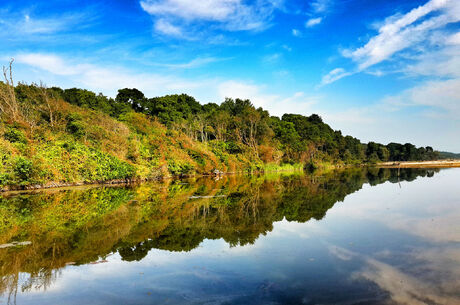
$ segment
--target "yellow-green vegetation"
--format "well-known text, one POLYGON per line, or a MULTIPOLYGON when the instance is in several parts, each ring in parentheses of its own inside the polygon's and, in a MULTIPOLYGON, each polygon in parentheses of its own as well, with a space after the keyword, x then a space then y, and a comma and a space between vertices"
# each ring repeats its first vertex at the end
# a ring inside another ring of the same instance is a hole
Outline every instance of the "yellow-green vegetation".
POLYGON ((249 100, 227 99, 220 105, 213 103, 202 105, 192 97, 184 94, 147 98, 138 89, 120 89, 115 99, 83 89, 48 88, 41 84, 13 84, 11 66, 5 70, 4 81, 0 83, 0 188, 4 189, 115 181, 147 180, 173 175, 177 176, 229 172, 271 171, 326 168, 391 160, 432 159, 437 156, 431 147, 417 148, 411 144, 404 145, 393 143, 386 146, 372 142, 365 144, 350 136, 342 136, 341 131, 335 131, 316 114, 307 116, 286 113, 280 118, 272 116, 264 109, 255 107, 249 100))
MULTIPOLYGON (((24 116, 23 120, 11 121, 4 118, 0 125, 0 156, 2 161, 0 165, 0 185, 4 187, 9 185, 22 186, 38 184, 96 182, 111 180, 128 180, 151 179, 171 175, 187 175, 211 173, 215 169, 225 172, 263 170, 264 164, 242 145, 239 153, 229 153, 227 143, 216 140, 205 142, 195 141, 181 131, 167 128, 162 124, 144 114, 132 111, 123 114, 116 119, 102 112, 70 104, 60 99, 54 99, 54 121, 52 125, 40 116, 44 114, 32 104, 29 109, 36 119, 33 123, 29 117, 24 116)), ((30 90, 41 90, 35 86, 23 86, 30 90)), ((270 170, 277 170, 277 164, 270 164, 270 170)))

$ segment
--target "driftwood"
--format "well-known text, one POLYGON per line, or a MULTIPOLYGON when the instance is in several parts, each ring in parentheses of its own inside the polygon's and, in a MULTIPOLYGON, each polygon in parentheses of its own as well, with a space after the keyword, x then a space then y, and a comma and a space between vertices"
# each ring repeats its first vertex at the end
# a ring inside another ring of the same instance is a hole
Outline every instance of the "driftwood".
POLYGON ((30 241, 24 241, 22 242, 13 242, 4 244, 0 244, 0 249, 19 246, 24 246, 32 244, 32 242, 30 241))

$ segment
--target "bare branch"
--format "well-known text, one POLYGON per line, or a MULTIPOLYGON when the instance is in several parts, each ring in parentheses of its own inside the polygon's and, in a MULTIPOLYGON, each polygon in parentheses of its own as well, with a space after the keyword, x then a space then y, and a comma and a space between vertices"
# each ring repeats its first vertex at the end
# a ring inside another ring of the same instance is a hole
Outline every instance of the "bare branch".
POLYGON ((20 108, 16 98, 12 70, 14 59, 12 58, 10 62, 8 67, 3 66, 3 77, 5 82, 5 86, 0 89, 0 109, 2 113, 14 121, 18 121, 21 117, 20 108))

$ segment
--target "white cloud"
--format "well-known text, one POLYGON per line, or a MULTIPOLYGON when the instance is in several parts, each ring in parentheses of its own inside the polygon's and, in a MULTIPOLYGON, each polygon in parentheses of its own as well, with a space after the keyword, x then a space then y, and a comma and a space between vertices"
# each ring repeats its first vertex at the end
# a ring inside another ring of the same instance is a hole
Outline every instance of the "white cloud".
POLYGON ((460 32, 457 33, 452 35, 448 37, 447 36, 446 43, 448 45, 460 45, 460 32))
POLYGON ((270 114, 280 116, 287 112, 308 114, 312 112, 312 106, 317 103, 319 97, 307 96, 302 92, 297 92, 292 95, 287 97, 283 97, 279 95, 266 93, 266 86, 257 85, 239 81, 230 80, 220 83, 218 87, 218 94, 221 101, 227 97, 232 98, 250 99, 253 104, 257 107, 262 107, 269 110, 270 114))
POLYGON ((316 18, 312 18, 307 21, 305 25, 307 27, 312 27, 321 23, 322 19, 322 17, 318 17, 316 18))
POLYGON ((352 74, 351 72, 348 72, 342 68, 336 68, 330 71, 330 72, 322 77, 321 85, 326 85, 336 81, 344 77, 348 76, 352 74))
POLYGON ((310 6, 311 6, 313 11, 316 13, 324 13, 332 6, 333 2, 332 0, 316 0, 312 2, 311 2, 310 6))
POLYGON ((305 27, 309 28, 320 24, 329 13, 330 15, 331 7, 333 6, 334 2, 333 0, 315 0, 310 3, 310 12, 307 14, 310 15, 310 19, 306 20, 305 27))
MULTIPOLYGON (((373 120, 356 126, 349 122, 338 122, 339 128, 347 130, 352 134, 366 140, 371 140, 379 134, 378 138, 402 142, 416 142, 420 145, 432 145, 439 149, 458 150, 459 146, 452 139, 459 127, 460 105, 460 34, 453 24, 460 21, 460 2, 452 0, 431 0, 423 5, 413 9, 405 14, 395 14, 376 26, 378 33, 357 49, 346 50, 341 53, 355 62, 356 66, 348 69, 336 68, 322 78, 321 85, 329 84, 344 77, 361 72, 378 76, 390 73, 402 74, 417 81, 416 85, 399 93, 384 98, 365 110, 364 116, 373 120)), ((345 115, 350 119, 354 116, 345 115)))
MULTIPOLYGON (((78 86, 114 97, 119 88, 138 88, 147 96, 155 96, 179 93, 187 93, 192 95, 202 102, 222 102, 226 97, 250 99, 254 105, 268 109, 272 115, 281 115, 286 112, 301 113, 307 114, 312 112, 312 105, 318 101, 318 97, 307 96, 302 92, 297 92, 291 95, 284 95, 268 92, 270 91, 266 86, 252 83, 247 81, 218 79, 202 79, 194 76, 192 80, 167 74, 140 73, 119 67, 103 66, 87 63, 82 60, 70 60, 54 54, 28 53, 15 55, 17 66, 15 70, 21 70, 25 65, 28 69, 26 74, 29 78, 34 76, 45 77, 44 81, 51 86, 56 85, 60 86, 67 81, 72 86, 78 86), (49 79, 53 79, 53 76, 57 76, 55 83, 49 83, 49 79), (30 68, 39 70, 31 73, 30 68)), ((215 59, 198 59, 188 63, 175 65, 171 67, 191 67, 206 62, 210 62, 215 59)), ((26 81, 37 81, 40 79, 26 79, 26 81)))
POLYGON ((426 43, 432 35, 439 35, 440 33, 435 31, 444 27, 449 24, 460 21, 460 2, 456 0, 431 0, 424 5, 414 9, 403 15, 395 15, 390 17, 385 20, 378 30, 378 34, 370 39, 365 45, 354 50, 347 50, 343 51, 343 55, 350 58, 358 63, 358 69, 363 70, 388 59, 398 52, 417 45, 426 43), (438 14, 430 14, 434 12, 438 14))
POLYGON ((292 48, 290 46, 286 45, 282 45, 282 48, 287 51, 290 52, 292 51, 292 48))
POLYGON ((28 34, 47 34, 56 32, 62 30, 66 29, 67 25, 67 21, 63 19, 32 19, 29 15, 25 15, 23 20, 18 21, 14 24, 10 24, 10 26, 18 29, 22 32, 28 34))
POLYGON ((406 90, 398 95, 385 98, 383 102, 397 106, 427 106, 442 110, 451 119, 460 120, 460 78, 456 79, 453 79, 437 81, 429 81, 415 87, 406 90))
POLYGON ((199 57, 185 63, 169 64, 160 63, 154 64, 154 65, 177 69, 187 69, 196 68, 212 63, 220 61, 222 61, 230 59, 231 58, 226 58, 206 57, 199 57))
POLYGON ((279 3, 275 1, 263 0, 257 1, 253 4, 248 4, 241 0, 204 0, 200 1, 188 0, 141 0, 140 4, 143 10, 154 17, 163 19, 163 22, 168 22, 169 28, 176 30, 168 31, 164 31, 155 27, 158 33, 178 37, 179 28, 188 27, 191 23, 206 22, 213 22, 218 24, 223 29, 231 31, 264 30, 267 27, 274 10, 279 7, 279 3))
POLYGON ((147 12, 152 15, 174 15, 189 20, 202 19, 206 20, 225 21, 238 10, 241 10, 244 5, 238 0, 227 0, 222 1, 210 0, 195 1, 189 0, 146 0, 140 2, 141 7, 147 12))
POLYGON ((263 62, 266 63, 274 63, 278 61, 282 56, 283 55, 279 53, 275 53, 263 57, 263 62))
POLYGON ((154 28, 156 32, 161 34, 178 37, 184 37, 184 34, 181 28, 172 24, 168 21, 164 19, 158 19, 154 24, 154 28))
POLYGON ((298 37, 302 36, 301 35, 301 32, 297 29, 292 29, 292 35, 298 37))
POLYGON ((0 12, 0 27, 1 35, 11 36, 24 35, 49 35, 72 30, 86 26, 93 22, 94 18, 92 15, 85 12, 70 14, 62 14, 58 16, 40 17, 35 17, 32 13, 20 14, 11 11, 5 10, 0 12))
POLYGON ((74 86, 82 86, 89 89, 102 92, 109 95, 113 96, 118 89, 127 87, 139 89, 148 95, 154 96, 160 94, 165 94, 173 92, 189 90, 203 86, 209 86, 209 81, 191 81, 172 76, 149 73, 137 73, 118 67, 102 67, 97 65, 86 63, 79 63, 75 60, 68 60, 59 56, 51 54, 33 53, 15 55, 16 63, 25 65, 49 72, 54 75, 65 77, 71 80, 74 86))
POLYGON ((45 70, 57 75, 63 75, 61 76, 71 75, 75 75, 83 73, 87 69, 91 67, 85 64, 67 65, 65 61, 61 57, 49 54, 31 53, 27 53, 25 54, 21 54, 15 57, 16 62, 19 63, 25 64, 45 70))
POLYGON ((267 104, 274 104, 279 96, 266 94, 262 92, 262 88, 256 85, 238 81, 230 80, 231 81, 226 81, 220 84, 218 88, 218 94, 221 101, 227 97, 232 98, 250 99, 255 106, 259 107, 266 107, 267 104))
POLYGON ((378 33, 372 37, 361 47, 354 49, 346 49, 341 52, 344 57, 349 58, 358 65, 354 68, 350 69, 351 73, 341 73, 340 68, 334 69, 322 79, 321 85, 328 84, 355 73, 364 72, 372 75, 379 76, 388 73, 401 73, 411 77, 431 77, 456 78, 460 77, 460 33, 449 26, 460 21, 460 1, 448 0, 431 0, 425 4, 413 9, 405 14, 397 14, 387 18, 376 26, 378 33), (369 68, 383 63, 389 63, 383 71, 379 68, 369 71, 369 68))
MULTIPOLYGON (((402 72, 410 76, 428 76, 444 78, 460 78, 460 44, 458 45, 447 45, 439 50, 431 51, 426 51, 411 58, 413 63, 411 63, 405 66, 402 72)), ((455 39, 455 35, 453 35, 447 38, 455 39)), ((446 39, 446 41, 450 41, 446 39)))

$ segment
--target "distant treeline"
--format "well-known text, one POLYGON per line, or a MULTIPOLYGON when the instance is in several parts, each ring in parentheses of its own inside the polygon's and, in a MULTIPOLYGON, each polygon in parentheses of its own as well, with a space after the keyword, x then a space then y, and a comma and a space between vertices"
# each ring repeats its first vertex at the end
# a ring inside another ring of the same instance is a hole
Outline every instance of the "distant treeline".
POLYGON ((392 143, 385 145, 373 142, 361 143, 358 139, 351 136, 343 136, 341 131, 334 130, 316 114, 308 116, 296 114, 286 114, 281 117, 271 116, 268 111, 254 106, 250 100, 234 99, 227 98, 219 105, 215 103, 201 104, 192 97, 185 94, 148 98, 139 90, 126 88, 119 90, 115 99, 83 89, 64 89, 53 87, 49 91, 68 102, 80 106, 102 111, 113 117, 117 118, 130 111, 140 112, 157 119, 169 128, 181 130, 195 140, 205 142, 212 140, 220 141, 237 152, 241 144, 248 146, 260 157, 265 161, 269 161, 273 158, 283 162, 307 162, 318 160, 334 162, 340 160, 346 163, 354 163, 388 161, 410 161, 433 160, 439 158, 439 153, 433 150, 430 146, 418 148, 410 143, 401 144, 397 143, 392 143))
POLYGON ((460 159, 460 153, 454 153, 441 151, 440 153, 439 151, 439 155, 440 159, 460 159))
POLYGON ((7 189, 37 185, 55 186, 70 183, 84 183, 114 180, 142 180, 174 175, 207 174, 217 172, 243 172, 299 169, 303 167, 310 169, 385 161, 430 160, 439 158, 439 154, 430 147, 416 147, 410 143, 402 144, 392 143, 385 145, 372 142, 366 144, 351 136, 344 136, 325 123, 319 115, 286 114, 281 117, 271 116, 268 111, 254 106, 249 100, 235 99, 226 99, 220 104, 213 103, 201 104, 192 97, 185 94, 148 98, 138 89, 120 89, 115 99, 83 89, 63 89, 56 87, 48 88, 42 84, 13 83, 11 65, 4 69, 4 81, 0 83, 0 189, 7 189))

